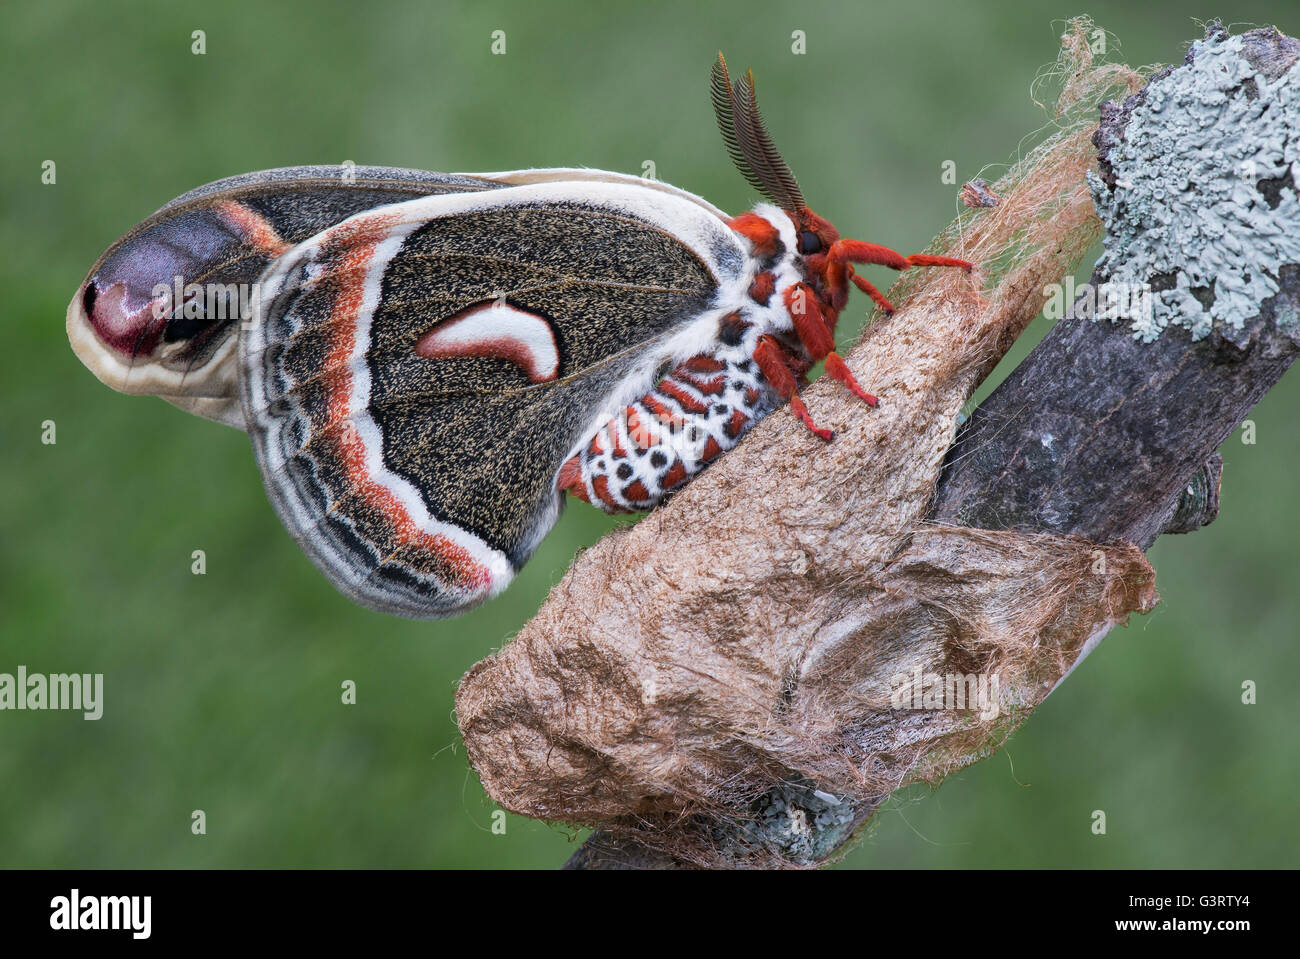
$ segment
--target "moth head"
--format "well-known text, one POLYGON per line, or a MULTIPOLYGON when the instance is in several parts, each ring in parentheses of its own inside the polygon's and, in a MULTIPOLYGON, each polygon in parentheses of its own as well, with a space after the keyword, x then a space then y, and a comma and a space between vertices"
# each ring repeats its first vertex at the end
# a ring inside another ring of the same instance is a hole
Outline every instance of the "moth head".
POLYGON ((202 280, 217 266, 230 262, 237 254, 237 239, 211 206, 170 213, 165 208, 109 248, 94 265, 69 304, 65 321, 69 340, 79 359, 105 384, 123 393, 156 395, 188 411, 234 425, 240 425, 235 365, 232 359, 242 308, 239 288, 220 288, 212 296, 202 280))
POLYGON ((746 180, 761 194, 788 215, 795 227, 798 252, 815 274, 832 245, 841 238, 834 225, 808 208, 796 179, 775 145, 758 110, 752 70, 736 81, 731 79, 723 56, 720 52, 711 73, 712 99, 719 126, 731 158, 746 180))

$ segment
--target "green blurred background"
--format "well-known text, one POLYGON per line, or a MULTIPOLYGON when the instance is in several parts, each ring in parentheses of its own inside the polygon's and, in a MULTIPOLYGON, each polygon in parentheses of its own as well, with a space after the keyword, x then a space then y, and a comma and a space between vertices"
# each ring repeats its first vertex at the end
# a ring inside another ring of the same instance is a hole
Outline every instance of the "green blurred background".
MULTIPOLYGON (((172 197, 208 181, 252 169, 344 161, 456 171, 580 165, 637 173, 652 159, 659 177, 738 212, 755 199, 728 162, 712 120, 705 81, 715 51, 754 68, 768 120, 813 206, 850 234, 917 251, 955 214, 955 188, 940 183, 940 164, 954 161, 959 182, 984 172, 991 180, 1043 116, 1028 95, 1036 71, 1054 59, 1064 17, 1087 11, 1123 43, 1117 56, 1133 64, 1177 61, 1216 9, 1176 4, 1005 2, 986 10, 961 0, 932 3, 437 3, 189 4, 171 1, 124 5, 54 2, 7 7, 0 56, 4 71, 0 360, 6 414, 0 420, 0 672, 104 672, 105 717, 88 723, 75 713, 0 712, 0 866, 230 866, 556 867, 575 849, 572 831, 510 816, 504 836, 491 832, 494 807, 467 766, 451 712, 456 681, 471 664, 509 641, 573 558, 616 521, 576 503, 505 596, 458 620, 417 624, 357 609, 332 590, 284 533, 265 499, 245 436, 150 399, 115 395, 83 369, 64 340, 64 311, 85 271, 112 240, 172 197), (207 575, 190 575, 192 550, 207 551, 207 575), (206 811, 207 836, 190 834, 193 809, 206 811), (340 683, 357 682, 357 705, 340 704, 340 683), (806 31, 807 55, 791 55, 791 31, 806 31), (491 31, 506 31, 507 54, 490 54, 491 31), (57 445, 41 445, 42 421, 57 422, 57 445), (191 31, 206 31, 206 55, 191 55, 191 31), (57 184, 41 185, 41 163, 57 162, 57 184)), ((1296 484, 1300 374, 1293 374, 1256 409, 1257 444, 1228 441, 1221 519, 1199 534, 1162 540, 1152 552, 1164 603, 1111 636, 996 756, 951 778, 937 793, 912 789, 896 795, 843 866, 1297 866, 1300 838, 1295 822, 1300 708, 1289 679, 1297 670, 1296 484), (1259 705, 1240 704, 1242 681, 1258 682, 1259 705), (1091 835, 1092 810, 1108 813, 1108 835, 1091 835)), ((1295 4, 1233 1, 1233 19, 1300 31, 1295 4)), ((846 340, 864 322, 865 297, 842 320, 846 340)), ((1041 318, 1007 361, 1013 364, 1043 332, 1041 318)))

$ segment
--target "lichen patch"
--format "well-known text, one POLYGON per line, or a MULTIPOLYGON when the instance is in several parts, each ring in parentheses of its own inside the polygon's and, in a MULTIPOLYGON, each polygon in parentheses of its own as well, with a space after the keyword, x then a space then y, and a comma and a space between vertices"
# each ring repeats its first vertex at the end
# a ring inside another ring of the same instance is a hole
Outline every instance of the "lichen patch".
POLYGON ((1111 143, 1106 158, 1113 172, 1113 188, 1094 173, 1088 174, 1096 208, 1107 229, 1104 253, 1096 269, 1113 287, 1151 290, 1151 309, 1130 313, 1113 305, 1098 310, 1097 317, 1129 321, 1135 338, 1151 343, 1167 326, 1184 326, 1197 341, 1216 329, 1240 329, 1279 288, 1278 275, 1282 265, 1300 263, 1300 200, 1296 199, 1300 165, 1300 68, 1294 65, 1272 79, 1243 56, 1245 38, 1213 30, 1207 38, 1193 44, 1187 65, 1153 80, 1132 112, 1121 138, 1111 143))

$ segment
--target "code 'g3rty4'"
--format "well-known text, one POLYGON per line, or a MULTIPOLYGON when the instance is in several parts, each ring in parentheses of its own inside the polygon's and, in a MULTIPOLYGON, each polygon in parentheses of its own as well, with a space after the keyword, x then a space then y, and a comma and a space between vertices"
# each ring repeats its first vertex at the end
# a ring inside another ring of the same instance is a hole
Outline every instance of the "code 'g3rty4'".
POLYGON ((302 167, 248 174, 219 181, 182 195, 113 244, 92 268, 66 313, 68 335, 78 356, 102 381, 120 391, 155 395, 192 412, 248 430, 269 498, 295 540, 340 591, 371 608, 412 617, 457 615, 502 590, 555 523, 567 493, 610 512, 647 510, 681 487, 783 402, 823 440, 798 392, 814 362, 872 406, 876 404, 834 350, 833 330, 853 283, 888 312, 886 297, 854 271, 854 263, 971 267, 966 261, 898 252, 847 238, 809 208, 757 113, 752 73, 733 83, 720 55, 712 73, 713 102, 728 150, 747 181, 769 201, 734 219, 695 195, 652 180, 581 168, 452 175, 373 167, 302 167))

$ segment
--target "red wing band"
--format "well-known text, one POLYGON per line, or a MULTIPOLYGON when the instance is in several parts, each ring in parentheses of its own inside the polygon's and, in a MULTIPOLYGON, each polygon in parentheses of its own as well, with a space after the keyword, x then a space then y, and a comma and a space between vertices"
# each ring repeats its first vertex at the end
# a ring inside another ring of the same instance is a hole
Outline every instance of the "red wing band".
POLYGON ((514 569, 505 555, 462 528, 431 515, 417 488, 385 467, 382 434, 369 412, 371 376, 366 356, 386 266, 420 223, 383 208, 355 216, 306 242, 278 259, 264 276, 259 320, 243 332, 245 416, 268 493, 288 530, 339 590, 370 608, 416 618, 455 615, 506 588, 514 569), (277 361, 285 342, 311 333, 328 344, 319 376, 303 384, 288 381, 277 361), (316 413, 307 409, 302 389, 326 391, 316 413))

